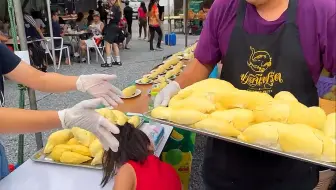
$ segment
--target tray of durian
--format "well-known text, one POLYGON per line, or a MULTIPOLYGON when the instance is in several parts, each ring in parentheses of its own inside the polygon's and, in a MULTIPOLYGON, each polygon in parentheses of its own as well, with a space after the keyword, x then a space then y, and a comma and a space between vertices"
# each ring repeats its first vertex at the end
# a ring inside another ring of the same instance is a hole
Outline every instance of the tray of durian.
POLYGON ((308 162, 327 167, 332 169, 336 169, 336 114, 332 113, 327 115, 321 107, 308 107, 302 104, 289 92, 284 91, 280 92, 273 97, 265 93, 239 90, 229 83, 225 81, 217 79, 208 79, 197 83, 182 90, 170 100, 168 107, 158 107, 143 115, 157 122, 173 126, 244 146, 308 162))
MULTIPOLYGON (((104 151, 102 145, 95 135, 90 132, 83 129, 76 127, 71 128, 73 129, 65 129, 57 131, 51 134, 48 138, 47 143, 45 147, 34 154, 31 158, 33 161, 54 164, 71 166, 88 168, 97 169, 102 169, 102 159, 104 151)), ((98 113, 102 115, 114 124, 123 125, 127 122, 131 123, 136 127, 140 127, 144 123, 144 119, 138 115, 128 114, 127 115, 117 110, 112 110, 108 108, 96 109, 98 113)))

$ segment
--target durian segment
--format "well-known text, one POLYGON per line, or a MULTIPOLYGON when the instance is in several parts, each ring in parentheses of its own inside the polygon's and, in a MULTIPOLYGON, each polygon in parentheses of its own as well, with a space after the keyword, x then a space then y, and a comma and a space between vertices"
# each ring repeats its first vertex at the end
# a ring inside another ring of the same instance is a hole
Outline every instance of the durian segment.
POLYGON ((75 145, 80 144, 77 140, 76 138, 72 138, 65 144, 70 145, 75 145))
POLYGON ((126 121, 127 123, 128 118, 124 113, 118 110, 112 110, 113 113, 116 117, 116 122, 115 122, 116 124, 121 126, 125 125, 126 121))
POLYGON ((141 121, 140 117, 136 115, 131 117, 130 117, 128 121, 128 123, 132 124, 135 128, 139 126, 141 121))
POLYGON ((325 122, 326 122, 327 117, 325 111, 319 107, 309 107, 308 109, 308 113, 309 115, 307 119, 308 119, 308 122, 306 124, 314 128, 321 130, 323 130, 325 122))
POLYGON ((73 135, 69 129, 62 129, 64 130, 60 130, 53 133, 49 136, 47 143, 44 149, 44 153, 46 154, 51 153, 51 152, 55 146, 60 144, 64 144, 68 141, 73 137, 73 135))
POLYGON ((191 125, 196 123, 206 118, 207 116, 207 115, 201 112, 194 110, 173 110, 171 112, 169 120, 176 123, 184 125, 191 125))
POLYGON ((95 156, 99 151, 103 151, 103 147, 101 143, 97 138, 96 140, 95 140, 91 143, 89 147, 90 154, 92 157, 96 157, 95 156))
POLYGON ((158 107, 154 108, 151 112, 151 116, 154 118, 166 120, 169 120, 171 116, 171 113, 174 111, 170 108, 166 107, 159 106, 161 107, 158 107))
POLYGON ((205 119, 200 121, 194 124, 193 127, 197 129, 200 129, 218 134, 223 136, 232 137, 237 137, 239 134, 240 136, 240 131, 237 130, 232 124, 233 123, 226 122, 228 121, 212 118, 207 118, 205 119))
POLYGON ((274 96, 275 101, 276 100, 281 100, 287 102, 298 102, 298 101, 293 94, 287 91, 282 91, 278 93, 274 96))
POLYGON ((92 159, 91 157, 85 156, 74 152, 68 151, 64 151, 66 152, 63 152, 61 157, 60 158, 60 162, 70 164, 80 164, 88 161, 92 159))
POLYGON ((255 108, 254 113, 255 122, 258 123, 273 121, 285 123, 287 123, 290 113, 290 105, 287 104, 281 101, 275 100, 272 101, 272 102, 258 106, 255 108))
POLYGON ((215 104, 210 100, 207 98, 198 97, 194 97, 192 96, 180 101, 176 104, 173 104, 169 107, 175 110, 176 109, 187 109, 199 111, 203 113, 209 113, 215 110, 216 108, 215 104))
POLYGON ((62 156, 63 152, 67 151, 71 151, 71 147, 69 145, 59 144, 61 145, 56 145, 53 149, 49 156, 52 160, 58 162, 60 161, 60 157, 62 156))
POLYGON ((79 143, 83 145, 88 147, 96 138, 93 133, 90 132, 85 130, 78 127, 73 127, 71 130, 72 133, 79 143))
POLYGON ((136 91, 136 87, 137 86, 133 85, 131 86, 130 86, 124 89, 122 92, 125 98, 126 97, 130 97, 134 95, 136 91))
POLYGON ((103 154, 104 156, 104 151, 99 151, 96 155, 91 162, 91 165, 95 166, 96 165, 101 165, 102 164, 103 154))
POLYGON ((330 138, 336 140, 336 113, 334 112, 335 113, 328 114, 327 117, 326 121, 324 125, 324 129, 323 130, 325 135, 330 138))
POLYGON ((87 156, 91 156, 90 152, 88 147, 81 145, 68 145, 71 147, 71 151, 74 152, 75 152, 82 155, 87 156))

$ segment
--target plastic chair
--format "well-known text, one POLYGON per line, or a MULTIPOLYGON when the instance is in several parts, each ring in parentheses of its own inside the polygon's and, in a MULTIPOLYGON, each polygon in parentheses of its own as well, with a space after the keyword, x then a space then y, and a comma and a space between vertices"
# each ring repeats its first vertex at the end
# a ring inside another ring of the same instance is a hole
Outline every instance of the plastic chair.
POLYGON ((96 62, 98 62, 98 54, 99 56, 102 60, 103 62, 105 61, 102 54, 97 45, 94 39, 92 37, 91 39, 85 40, 85 41, 87 48, 87 60, 89 65, 90 63, 90 48, 91 48, 95 49, 96 53, 96 62))
MULTIPOLYGON (((63 38, 61 37, 53 37, 54 42, 56 40, 60 40, 61 42, 61 43, 60 47, 55 47, 55 51, 60 51, 59 55, 58 68, 56 69, 60 69, 61 61, 63 50, 66 50, 67 52, 68 57, 69 61, 69 65, 71 65, 70 54, 69 48, 68 46, 64 46, 63 42, 63 38)), ((51 43, 48 43, 48 48, 51 49, 51 43)), ((52 39, 50 37, 46 39, 51 39, 46 41, 50 42, 49 41, 52 39)), ((48 55, 50 52, 49 50, 49 52, 48 55)))

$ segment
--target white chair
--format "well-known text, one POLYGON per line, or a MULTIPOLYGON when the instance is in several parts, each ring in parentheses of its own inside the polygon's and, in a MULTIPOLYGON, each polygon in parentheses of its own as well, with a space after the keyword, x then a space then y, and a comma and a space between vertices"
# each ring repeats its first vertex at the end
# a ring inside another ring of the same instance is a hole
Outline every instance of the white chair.
POLYGON ((104 63, 105 61, 101 52, 94 39, 95 38, 90 38, 92 39, 85 40, 86 45, 87 49, 87 60, 89 65, 90 63, 90 48, 91 48, 95 49, 96 55, 96 62, 98 62, 98 54, 99 56, 104 63))
MULTIPOLYGON (((64 46, 63 42, 63 38, 61 37, 53 37, 54 43, 56 39, 56 41, 61 41, 60 46, 61 47, 55 47, 55 51, 59 51, 60 52, 59 55, 58 68, 56 69, 60 69, 61 61, 63 50, 66 50, 67 52, 68 57, 67 57, 69 60, 69 65, 71 65, 70 54, 69 48, 68 46, 64 46)), ((52 48, 51 45, 51 38, 49 37, 46 39, 50 39, 50 40, 46 40, 49 42, 47 46, 49 48, 46 48, 46 53, 50 55, 52 57, 50 53, 50 49, 52 48)))

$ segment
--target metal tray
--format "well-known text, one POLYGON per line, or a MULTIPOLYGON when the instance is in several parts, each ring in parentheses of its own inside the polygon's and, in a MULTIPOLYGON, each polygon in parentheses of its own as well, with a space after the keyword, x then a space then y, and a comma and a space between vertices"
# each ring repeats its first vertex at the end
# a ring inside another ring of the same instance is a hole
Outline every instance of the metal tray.
MULTIPOLYGON (((45 163, 54 164, 67 166, 78 167, 94 169, 100 170, 103 168, 102 165, 96 165, 94 166, 90 165, 91 161, 92 160, 83 163, 81 164, 70 164, 53 161, 52 159, 47 156, 50 154, 44 154, 43 151, 44 148, 43 148, 38 151, 32 156, 31 157, 32 160, 36 162, 40 162, 45 163)), ((145 121, 141 114, 131 113, 126 113, 127 116, 132 116, 136 115, 140 116, 141 120, 139 126, 138 125, 139 129, 143 124, 145 121)))
POLYGON ((229 137, 225 137, 211 132, 193 128, 168 121, 154 118, 150 116, 150 112, 147 112, 143 115, 149 119, 159 123, 168 125, 182 129, 190 131, 207 136, 233 143, 252 148, 271 153, 303 161, 326 167, 332 169, 336 169, 336 163, 330 163, 312 159, 303 157, 293 154, 287 153, 274 149, 258 145, 243 142, 235 138, 229 137))
POLYGON ((102 165, 98 165, 94 166, 90 165, 91 161, 91 160, 87 162, 80 164, 69 164, 58 162, 53 161, 52 159, 48 157, 48 154, 44 154, 43 151, 44 148, 42 148, 34 154, 31 158, 33 161, 38 162, 53 164, 69 166, 75 167, 79 167, 86 168, 95 169, 99 170, 102 169, 102 165))

